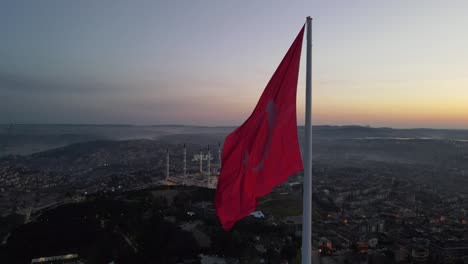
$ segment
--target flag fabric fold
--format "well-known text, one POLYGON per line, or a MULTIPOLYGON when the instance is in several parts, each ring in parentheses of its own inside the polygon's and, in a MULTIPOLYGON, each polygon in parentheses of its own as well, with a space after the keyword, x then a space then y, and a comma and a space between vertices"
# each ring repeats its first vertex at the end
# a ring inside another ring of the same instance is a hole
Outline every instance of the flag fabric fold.
POLYGON ((300 59, 304 29, 304 26, 299 33, 265 88, 251 116, 238 128, 226 137, 223 148, 222 157, 222 167, 218 181, 215 202, 216 211, 224 230, 230 230, 237 221, 247 216, 257 208, 258 198, 271 192, 273 188, 286 180, 290 176, 303 170, 297 132, 296 109, 296 93, 300 59))

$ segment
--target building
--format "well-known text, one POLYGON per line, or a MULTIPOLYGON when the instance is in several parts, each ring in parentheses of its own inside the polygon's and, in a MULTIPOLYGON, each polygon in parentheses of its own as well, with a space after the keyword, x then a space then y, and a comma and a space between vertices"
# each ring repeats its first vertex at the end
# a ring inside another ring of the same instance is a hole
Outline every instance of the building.
POLYGON ((66 264, 64 263, 71 264, 80 264, 84 263, 79 260, 78 254, 66 254, 68 255, 53 256, 49 257, 45 257, 35 258, 31 260, 31 264, 37 263, 42 264, 66 264))

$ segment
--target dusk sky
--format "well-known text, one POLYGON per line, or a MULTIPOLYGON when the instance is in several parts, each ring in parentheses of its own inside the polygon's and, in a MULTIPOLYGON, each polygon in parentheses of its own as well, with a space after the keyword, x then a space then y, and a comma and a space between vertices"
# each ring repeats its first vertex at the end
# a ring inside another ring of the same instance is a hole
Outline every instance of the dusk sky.
MULTIPOLYGON (((468 1, 394 0, 376 0, 222 1, 216 0, 178 1, 70 1, 50 0, 32 1, 13 0, 0 2, 0 123, 134 124, 239 125, 249 116, 266 84, 309 15, 313 17, 313 124, 389 126, 393 127, 468 128, 468 1)), ((304 42, 298 90, 298 123, 304 123, 305 47, 304 42)))

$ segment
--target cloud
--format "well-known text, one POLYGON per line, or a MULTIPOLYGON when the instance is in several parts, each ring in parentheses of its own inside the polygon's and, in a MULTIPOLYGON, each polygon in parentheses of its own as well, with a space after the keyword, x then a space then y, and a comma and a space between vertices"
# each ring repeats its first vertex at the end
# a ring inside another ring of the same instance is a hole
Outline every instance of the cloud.
POLYGON ((91 78, 69 78, 57 77, 57 79, 32 77, 28 76, 24 76, 7 73, 0 73, 0 92, 39 94, 56 93, 89 93, 114 90, 122 90, 122 87, 108 83, 98 81, 91 78))

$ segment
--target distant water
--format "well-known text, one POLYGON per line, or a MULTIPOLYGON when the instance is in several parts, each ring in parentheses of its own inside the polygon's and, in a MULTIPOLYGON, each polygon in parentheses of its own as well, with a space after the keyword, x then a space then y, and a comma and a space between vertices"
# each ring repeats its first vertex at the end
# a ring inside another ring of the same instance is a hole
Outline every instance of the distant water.
POLYGON ((442 140, 449 141, 464 142, 468 142, 468 139, 455 139, 439 138, 419 137, 362 137, 358 138, 354 138, 352 139, 363 140, 442 140))
MULTIPOLYGON (((127 140, 138 139, 165 140, 170 143, 181 143, 193 141, 202 144, 211 144, 214 139, 216 144, 221 143, 226 135, 236 128, 224 126, 219 127, 197 126, 169 125, 145 126, 123 125, 38 125, 21 124, 23 125, 0 125, 0 156, 11 155, 25 155, 50 149, 66 146, 70 144, 98 140, 127 140)), ((388 140, 450 140, 464 142, 468 142, 468 130, 413 129, 376 128, 355 126, 313 126, 314 141, 337 139, 388 140)), ((304 139, 304 129, 298 126, 299 139, 302 143, 304 139)))
POLYGON ((174 125, 162 126, 143 126, 121 125, 26 125, 0 125, 0 156, 11 155, 25 155, 46 150, 65 146, 76 143, 100 140, 120 140, 147 139, 156 140, 166 136, 194 134, 207 135, 216 133, 223 135, 228 133, 234 129, 231 127, 213 127, 191 126, 178 126, 174 125))

